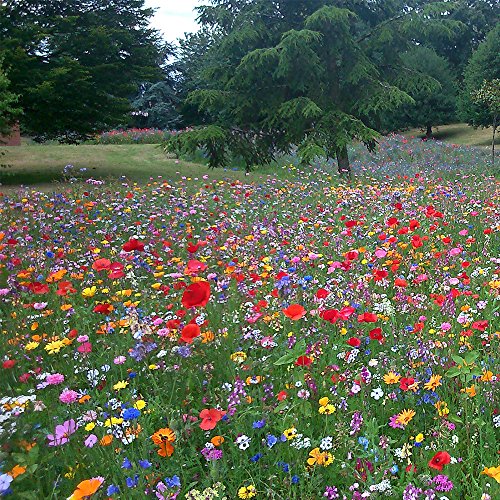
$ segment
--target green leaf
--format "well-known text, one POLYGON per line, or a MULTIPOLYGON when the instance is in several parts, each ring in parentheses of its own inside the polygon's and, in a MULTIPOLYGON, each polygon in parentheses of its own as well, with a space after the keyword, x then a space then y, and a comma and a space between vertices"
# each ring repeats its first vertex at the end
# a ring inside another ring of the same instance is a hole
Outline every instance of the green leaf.
POLYGON ((455 377, 461 374, 461 370, 457 367, 453 367, 449 369, 445 374, 446 377, 451 378, 455 377))

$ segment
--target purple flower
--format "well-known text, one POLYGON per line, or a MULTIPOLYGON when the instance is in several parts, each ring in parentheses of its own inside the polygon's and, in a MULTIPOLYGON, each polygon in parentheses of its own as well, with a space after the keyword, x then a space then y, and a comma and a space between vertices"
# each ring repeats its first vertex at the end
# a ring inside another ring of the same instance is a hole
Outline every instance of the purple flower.
POLYGON ((62 445, 69 442, 69 436, 73 434, 76 430, 76 423, 74 419, 69 419, 71 420, 66 421, 61 425, 57 425, 54 434, 46 436, 49 441, 48 446, 57 446, 62 445))

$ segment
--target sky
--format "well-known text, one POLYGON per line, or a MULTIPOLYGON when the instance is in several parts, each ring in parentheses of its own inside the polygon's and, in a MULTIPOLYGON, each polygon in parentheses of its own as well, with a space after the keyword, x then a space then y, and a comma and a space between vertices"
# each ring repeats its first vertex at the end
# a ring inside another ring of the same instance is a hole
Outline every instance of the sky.
POLYGON ((184 33, 197 31, 198 26, 195 20, 196 12, 192 10, 197 6, 206 3, 201 0, 146 0, 146 6, 158 8, 156 14, 152 20, 153 27, 159 29, 163 34, 166 40, 173 43, 177 38, 183 37, 184 33))

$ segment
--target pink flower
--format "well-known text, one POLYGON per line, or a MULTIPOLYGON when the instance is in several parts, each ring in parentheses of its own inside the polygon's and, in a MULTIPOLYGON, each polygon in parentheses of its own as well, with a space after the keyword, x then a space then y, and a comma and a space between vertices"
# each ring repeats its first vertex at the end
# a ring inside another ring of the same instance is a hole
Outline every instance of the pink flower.
POLYGON ((88 335, 81 335, 77 337, 77 341, 80 343, 83 343, 88 341, 89 339, 88 335))
POLYGON ((65 388, 62 392, 59 397, 59 400, 63 403, 70 404, 74 402, 78 399, 78 393, 75 391, 65 388))
POLYGON ((56 385, 60 384, 65 380, 64 375, 57 373, 53 374, 51 374, 47 376, 45 380, 48 385, 56 385))
POLYGON ((98 442, 98 438, 94 434, 90 434, 85 440, 84 443, 86 447, 91 448, 98 442))
POLYGON ((84 342, 84 343, 77 347, 77 351, 81 353, 86 354, 92 352, 92 344, 89 342, 84 342))
POLYGON ((119 365, 123 364, 126 360, 126 357, 124 356, 119 356, 115 358, 114 359, 114 364, 119 365))

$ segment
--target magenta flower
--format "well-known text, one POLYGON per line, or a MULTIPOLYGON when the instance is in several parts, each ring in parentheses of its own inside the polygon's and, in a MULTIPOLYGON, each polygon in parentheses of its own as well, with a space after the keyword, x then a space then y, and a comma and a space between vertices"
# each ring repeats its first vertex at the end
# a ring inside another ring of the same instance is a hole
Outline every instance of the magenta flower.
POLYGON ((47 376, 45 382, 49 385, 56 385, 60 384, 65 381, 64 375, 57 373, 53 374, 51 374, 47 376))
POLYGON ((78 399, 78 393, 75 391, 65 388, 62 392, 59 397, 59 400, 63 403, 70 404, 74 402, 78 399))

